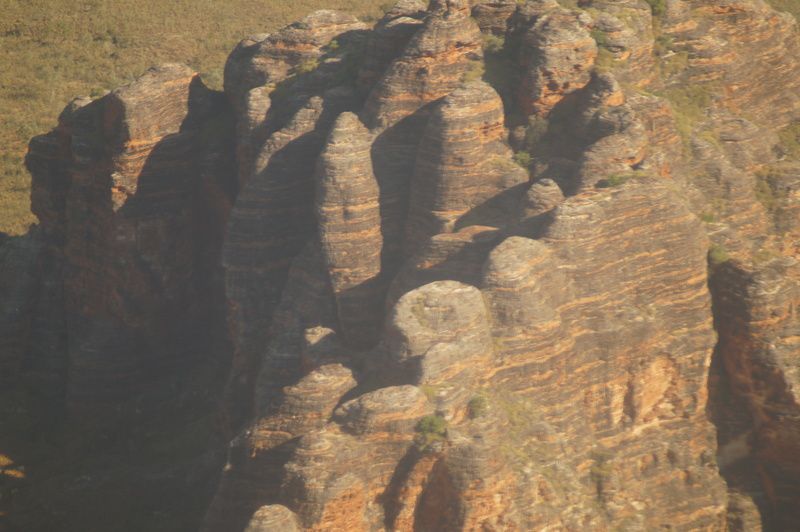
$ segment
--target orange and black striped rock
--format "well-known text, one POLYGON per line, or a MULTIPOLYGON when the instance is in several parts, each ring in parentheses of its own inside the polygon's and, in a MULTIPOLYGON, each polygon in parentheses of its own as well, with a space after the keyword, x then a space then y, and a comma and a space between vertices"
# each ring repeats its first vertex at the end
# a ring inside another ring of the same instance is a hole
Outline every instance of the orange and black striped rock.
POLYGON ((568 95, 584 87, 590 80, 591 72, 598 53, 597 44, 591 34, 589 26, 591 19, 586 14, 562 8, 556 1, 530 3, 525 14, 529 26, 522 31, 518 62, 523 75, 518 90, 518 106, 527 115, 547 116, 552 109, 568 95))
POLYGON ((321 367, 311 372, 296 383, 283 389, 280 401, 273 405, 269 403, 258 405, 254 422, 244 432, 229 454, 229 460, 205 519, 204 530, 218 530, 247 523, 254 511, 260 507, 277 501, 285 464, 290 457, 297 438, 324 427, 343 396, 356 385, 351 371, 338 364, 332 364, 321 367))
POLYGON ((321 247, 336 302, 339 326, 345 340, 354 344, 367 347, 376 343, 382 320, 382 312, 387 283, 381 276, 381 258, 383 250, 383 236, 381 232, 380 189, 372 168, 370 153, 373 137, 355 114, 343 113, 336 120, 318 161, 316 192, 316 214, 321 247))
POLYGON ((414 168, 417 148, 424 132, 431 104, 456 89, 469 69, 476 66, 482 55, 481 36, 479 28, 470 16, 469 5, 465 0, 448 0, 433 3, 422 27, 414 34, 401 55, 394 60, 369 94, 360 116, 364 122, 376 135, 372 150, 373 168, 379 183, 384 251, 383 270, 388 274, 394 273, 401 262, 405 220, 408 208, 410 179, 414 168))
MULTIPOLYGON (((41 225, 26 237, 0 240, 0 367, 66 411, 70 427, 89 420, 132 452, 152 421, 176 425, 221 412, 217 436, 192 443, 200 495, 177 507, 205 507, 205 530, 652 530, 798 529, 797 389, 799 165, 787 125, 798 119, 798 24, 759 0, 664 2, 588 0, 579 3, 434 0, 427 8, 414 0, 401 0, 372 29, 348 15, 324 10, 270 35, 258 35, 239 43, 226 65, 225 93, 210 92, 186 66, 166 65, 99 99, 79 98, 66 107, 55 130, 32 141, 26 162, 33 175, 32 207, 41 225)), ((174 469, 149 476, 142 473, 141 485, 162 487, 174 469)))
POLYGON ((473 81, 464 84, 447 96, 433 112, 422 139, 411 183, 410 207, 406 229, 405 253, 412 256, 429 238, 437 234, 451 232, 469 225, 502 226, 510 216, 514 216, 522 191, 512 189, 528 182, 527 172, 512 161, 512 152, 505 142, 503 105, 499 96, 491 86, 481 81, 473 81))
POLYGON ((357 83, 360 92, 367 94, 381 78, 386 70, 396 58, 402 54, 406 46, 412 37, 423 25, 423 20, 427 14, 425 4, 417 0, 401 0, 385 13, 375 26, 370 34, 367 44, 363 61, 359 69, 357 83))
POLYGON ((386 487, 396 478, 398 465, 414 454, 413 429, 421 418, 432 414, 433 410, 424 393, 415 386, 406 385, 380 389, 343 404, 335 413, 334 420, 321 430, 309 433, 301 438, 292 458, 286 466, 286 479, 283 485, 283 495, 287 506, 297 513, 305 530, 368 530, 379 527, 385 522, 386 487))

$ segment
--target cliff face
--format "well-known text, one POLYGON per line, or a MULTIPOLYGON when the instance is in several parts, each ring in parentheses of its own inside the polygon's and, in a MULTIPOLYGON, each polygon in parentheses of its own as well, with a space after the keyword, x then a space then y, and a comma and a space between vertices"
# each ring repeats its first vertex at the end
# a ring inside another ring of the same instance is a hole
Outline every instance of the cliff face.
MULTIPOLYGON (((800 114, 800 37, 796 21, 756 0, 733 2, 579 2, 579 8, 549 0, 523 3, 437 0, 428 6, 403 0, 372 28, 345 14, 323 10, 274 34, 249 37, 236 46, 225 68, 225 93, 211 91, 185 66, 163 66, 98 100, 78 99, 66 108, 55 130, 32 141, 27 163, 35 179, 31 205, 41 227, 24 239, 0 241, 0 365, 8 375, 30 374, 72 421, 90 413, 104 427, 116 416, 135 427, 194 382, 183 374, 215 374, 202 383, 225 392, 186 403, 219 412, 215 434, 229 443, 224 468, 217 438, 205 441, 201 470, 218 473, 197 496, 190 524, 210 530, 709 530, 795 529, 800 477, 797 385, 800 287, 797 246, 800 163, 785 142, 800 114)), ((193 417, 176 407, 177 420, 193 417)))
POLYGON ((40 216, 42 237, 50 259, 59 263, 63 295, 63 311, 68 337, 69 365, 67 403, 75 412, 124 401, 149 381, 170 373, 181 364, 190 364, 197 346, 196 324, 211 320, 222 295, 212 284, 221 273, 217 263, 222 236, 221 226, 232 199, 230 160, 225 130, 230 122, 224 100, 204 87, 192 70, 182 66, 170 65, 149 71, 137 81, 96 101, 77 100, 62 114, 60 126, 51 135, 33 140, 28 160, 34 178, 33 211, 40 216))

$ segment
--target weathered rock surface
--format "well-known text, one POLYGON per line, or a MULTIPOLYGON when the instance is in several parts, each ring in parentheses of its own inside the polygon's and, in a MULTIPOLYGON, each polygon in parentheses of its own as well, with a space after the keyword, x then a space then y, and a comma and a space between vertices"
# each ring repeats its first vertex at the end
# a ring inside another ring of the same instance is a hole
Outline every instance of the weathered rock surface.
POLYGON ((477 383, 485 378, 477 368, 489 366, 493 349, 487 309, 480 291, 474 287, 453 281, 438 281, 409 292, 399 299, 388 319, 384 339, 387 355, 411 381, 419 385, 438 387, 437 407, 444 410, 449 417, 454 415, 453 408, 464 407, 468 398, 464 394, 477 387, 477 383), (460 400, 460 405, 452 404, 460 400))
POLYGON ((464 84, 445 98, 432 114, 421 143, 411 184, 410 208, 406 228, 406 254, 413 255, 418 247, 434 235, 450 232, 467 225, 504 225, 504 219, 514 215, 519 194, 509 189, 527 182, 528 173, 511 161, 511 149, 504 143, 503 108, 499 95, 485 82, 475 81, 464 84))
MULTIPOLYGON (((208 531, 307 530, 794 530, 800 488, 798 387, 800 166, 787 125, 798 119, 798 24, 755 0, 646 3, 638 0, 491 2, 401 0, 372 29, 347 14, 324 10, 272 34, 250 37, 236 47, 226 65, 224 93, 210 92, 188 68, 168 64, 99 99, 75 99, 52 132, 32 140, 27 163, 35 179, 31 205, 41 225, 26 238, 0 240, 0 369, 67 409, 67 424, 80 420, 76 413, 112 413, 131 428, 103 434, 137 450, 132 434, 150 430, 142 419, 186 406, 192 419, 220 409, 214 435, 196 444, 194 512, 191 523, 208 531), (197 384, 188 375, 216 373, 197 384), (228 380, 221 400, 212 390, 228 380)), ((151 486, 174 474, 169 472, 141 484, 151 486)))
POLYGON ((414 34, 421 28, 426 12, 426 7, 423 2, 415 0, 402 0, 385 13, 384 17, 376 24, 369 38, 363 62, 359 70, 357 83, 358 87, 363 93, 368 94, 394 60, 400 55, 414 34))
POLYGON ((669 10, 664 32, 673 38, 679 49, 685 47, 688 52, 688 78, 691 82, 716 83, 726 92, 719 104, 736 113, 747 112, 748 116, 753 116, 773 126, 785 125, 797 116, 800 103, 797 95, 800 82, 799 42, 796 20, 788 14, 775 11, 765 2, 741 0, 721 3, 697 0, 669 10), (752 83, 757 79, 770 79, 771 83, 752 83), (785 90, 775 91, 772 87, 782 86, 785 90))
POLYGON ((240 192, 230 217, 223 253, 223 262, 226 272, 226 289, 234 340, 234 378, 252 382, 259 354, 265 347, 274 310, 280 300, 292 259, 297 256, 314 233, 313 205, 305 200, 314 194, 315 158, 322 148, 328 125, 321 98, 312 98, 285 127, 271 135, 258 155, 255 173, 240 192))
POLYGON ((340 327, 345 338, 356 345, 369 346, 375 343, 382 318, 383 301, 385 294, 385 280, 380 278, 383 237, 380 224, 379 187, 373 171, 370 151, 372 136, 354 113, 343 113, 336 121, 320 156, 317 174, 316 211, 322 248, 337 306, 340 327))
POLYGON ((502 0, 490 2, 472 2, 475 4, 472 9, 472 17, 477 21, 478 25, 482 32, 497 35, 504 35, 508 29, 509 20, 516 11, 518 4, 516 1, 508 0, 502 0))
POLYGON ((191 358, 196 345, 186 337, 193 325, 210 318, 209 302, 219 304, 220 289, 208 285, 220 277, 214 262, 222 239, 221 225, 230 206, 233 189, 228 169, 227 106, 185 66, 169 65, 148 72, 135 82, 93 102, 81 101, 72 104, 62 116, 62 124, 53 134, 56 146, 44 139, 33 142, 28 160, 34 176, 34 202, 55 260, 63 260, 64 314, 69 332, 69 401, 72 406, 98 407, 105 402, 124 402, 150 379, 191 358), (179 326, 176 315, 193 316, 179 326), (56 164, 61 169, 54 175, 47 170, 56 164))
POLYGON ((305 529, 316 530, 368 530, 381 527, 384 522, 384 510, 381 500, 398 464, 412 447, 412 429, 420 418, 431 413, 432 409, 425 396, 418 388, 411 386, 385 388, 365 395, 342 406, 336 413, 336 423, 302 438, 291 461, 286 466, 287 477, 283 487, 288 507, 296 510, 305 529))
POLYGON ((296 532, 300 530, 299 524, 295 515, 286 507, 279 505, 270 505, 268 506, 263 506, 257 510, 245 529, 245 532, 296 532))
POLYGON ((373 165, 381 193, 381 225, 384 238, 383 268, 388 271, 396 268, 401 259, 405 222, 409 201, 409 184, 416 157, 416 153, 430 110, 428 105, 452 92, 460 83, 465 73, 482 56, 481 35, 478 27, 469 14, 469 5, 463 0, 449 0, 433 3, 422 27, 413 36, 399 57, 394 60, 368 96, 361 114, 364 123, 377 134, 372 150, 373 165))
MULTIPOLYGON (((799 526, 794 509, 798 502, 798 464, 796 460, 800 415, 798 411, 798 368, 796 359, 800 329, 796 313, 800 299, 800 273, 796 259, 776 259, 753 269, 731 262, 723 264, 714 270, 710 285, 715 299, 717 326, 720 335, 719 356, 735 392, 742 397, 754 421, 744 439, 744 452, 725 462, 727 468, 734 469, 739 461, 753 459, 764 483, 765 502, 774 512, 764 515, 767 526, 776 529, 791 529, 799 526)), ((722 449, 729 456, 734 446, 732 442, 722 449)))
POLYGON ((589 16, 561 8, 555 0, 533 3, 538 12, 534 12, 530 25, 523 37, 519 59, 523 74, 518 94, 519 106, 526 115, 534 114, 544 116, 567 95, 583 87, 589 82, 591 70, 597 56, 597 45, 588 30, 589 16))
POLYGON ((353 16, 333 10, 321 10, 313 13, 302 20, 288 26, 273 34, 251 37, 241 42, 228 60, 225 70, 225 90, 236 103, 253 88, 278 84, 295 72, 292 71, 305 63, 315 62, 323 55, 322 48, 338 37, 347 33, 366 29, 365 25, 353 16))
POLYGON ((325 426, 342 396, 356 385, 351 372, 340 365, 328 365, 311 372, 297 383, 284 389, 281 403, 274 408, 269 403, 260 405, 256 413, 256 420, 231 447, 228 462, 221 481, 221 485, 206 517, 204 528, 210 530, 241 529, 250 519, 250 526, 255 526, 251 517, 263 520, 268 524, 275 520, 290 522, 286 509, 280 510, 270 506, 263 519, 258 517, 260 510, 253 515, 254 509, 279 500, 280 479, 283 475, 283 467, 289 458, 296 443, 297 438, 325 426))

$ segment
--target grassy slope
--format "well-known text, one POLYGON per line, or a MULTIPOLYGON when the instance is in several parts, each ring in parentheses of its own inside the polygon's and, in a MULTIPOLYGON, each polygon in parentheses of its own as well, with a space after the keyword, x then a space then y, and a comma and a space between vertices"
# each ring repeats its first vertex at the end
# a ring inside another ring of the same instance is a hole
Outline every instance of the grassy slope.
POLYGON ((768 0, 768 3, 774 8, 779 10, 788 12, 795 16, 796 18, 800 19, 800 0, 768 0))
POLYGON ((166 62, 185 62, 203 74, 207 84, 216 87, 221 86, 222 69, 227 54, 240 39, 250 34, 271 31, 319 8, 340 9, 359 15, 377 15, 381 0, 40 0, 0 0, 0 168, 0 231, 22 234, 35 219, 29 211, 30 178, 22 163, 30 137, 47 131, 54 126, 59 112, 71 98, 78 95, 97 95, 131 80, 151 65, 166 62))

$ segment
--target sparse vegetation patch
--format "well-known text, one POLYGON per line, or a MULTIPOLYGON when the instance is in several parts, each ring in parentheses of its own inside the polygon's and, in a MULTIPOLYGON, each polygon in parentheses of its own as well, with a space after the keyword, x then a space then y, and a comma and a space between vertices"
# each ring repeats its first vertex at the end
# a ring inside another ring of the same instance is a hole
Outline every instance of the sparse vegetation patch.
POLYGON ((712 244, 709 250, 708 257, 709 263, 713 266, 717 266, 729 261, 730 260, 730 256, 726 248, 722 245, 716 244, 712 244))
POLYGON ((414 440, 416 445, 419 450, 424 451, 430 449, 434 444, 445 441, 447 436, 447 422, 441 415, 431 415, 423 417, 417 424, 416 429, 416 435, 414 440))

